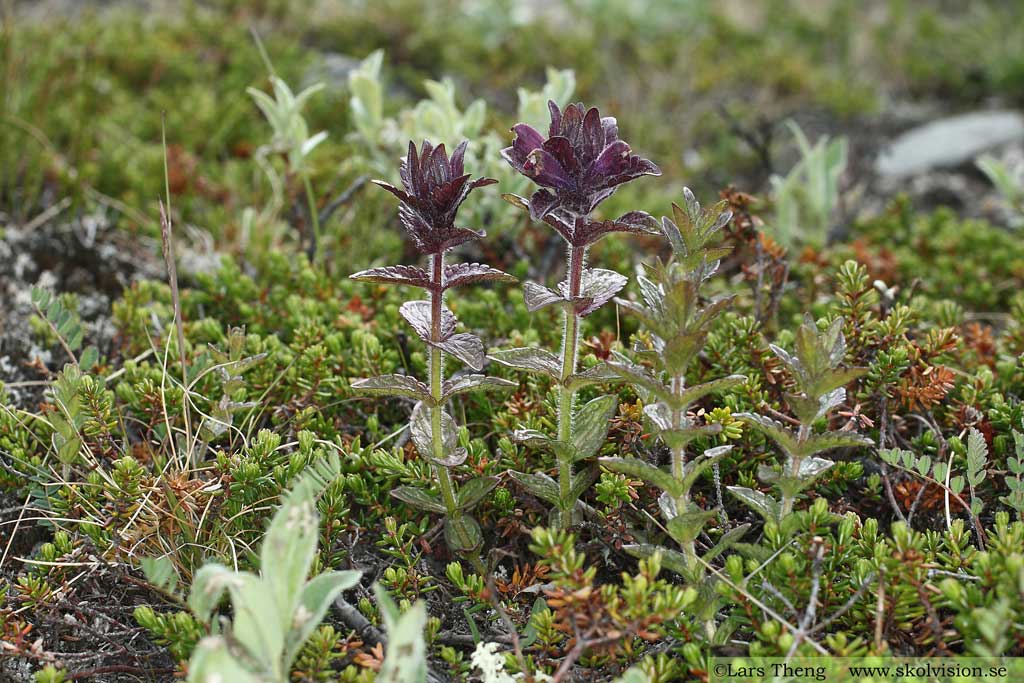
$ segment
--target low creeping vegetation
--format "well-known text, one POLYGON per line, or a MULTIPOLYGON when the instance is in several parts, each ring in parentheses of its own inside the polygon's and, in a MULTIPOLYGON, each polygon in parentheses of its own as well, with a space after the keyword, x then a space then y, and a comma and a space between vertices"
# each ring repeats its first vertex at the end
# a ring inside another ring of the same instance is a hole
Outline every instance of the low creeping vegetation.
MULTIPOLYGON (((263 210, 267 221, 288 221, 283 198, 305 207, 308 250, 272 250, 250 264, 228 258, 186 284, 137 281, 113 305, 114 340, 95 346, 76 297, 39 288, 31 294, 33 338, 58 360, 39 387, 30 381, 0 388, 0 490, 17 504, 2 551, 15 568, 0 575, 0 662, 29 661, 38 681, 69 681, 109 670, 160 680, 377 683, 618 681, 632 683, 708 680, 712 657, 725 651, 756 656, 1020 655, 1024 524, 1024 299, 1015 290, 1024 271, 1024 248, 994 227, 941 212, 915 216, 903 201, 856 227, 859 241, 841 246, 812 241, 798 259, 767 234, 758 199, 729 188, 708 208, 687 188, 661 219, 633 207, 632 180, 653 184, 662 171, 620 139, 617 120, 568 100, 575 84, 567 72, 549 72, 548 134, 538 132, 538 94, 523 90, 510 146, 477 138, 481 107, 457 108, 452 83, 434 83, 412 120, 384 117, 379 53, 348 74, 359 143, 373 150, 358 164, 384 177, 397 132, 445 132, 408 145, 395 182, 374 181, 398 200, 398 209, 359 228, 383 233, 398 223, 409 261, 335 277, 331 265, 371 257, 362 249, 331 262, 343 239, 321 234, 313 164, 326 137, 311 134, 302 110, 317 87, 294 94, 279 77, 250 93, 275 132, 254 163, 278 190, 263 210), (566 255, 563 280, 549 288, 541 249, 548 226, 566 255), (471 175, 504 163, 499 191, 521 215, 483 190, 499 181, 471 175), (969 280, 957 268, 976 267, 990 276, 969 280)), ((801 167, 823 190, 812 200, 819 235, 831 218, 839 153, 822 142, 801 167)))

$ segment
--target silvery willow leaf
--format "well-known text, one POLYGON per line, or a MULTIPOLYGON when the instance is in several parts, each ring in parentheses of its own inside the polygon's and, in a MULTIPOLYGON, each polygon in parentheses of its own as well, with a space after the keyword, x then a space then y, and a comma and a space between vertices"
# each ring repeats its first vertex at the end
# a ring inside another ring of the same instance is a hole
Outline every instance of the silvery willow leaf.
POLYGON ((390 374, 357 380, 351 383, 351 388, 356 391, 370 395, 401 396, 412 398, 429 403, 432 402, 429 389, 425 384, 414 378, 407 375, 390 374))
POLYGON ((498 477, 478 477, 465 482, 459 489, 457 496, 459 508, 467 511, 471 509, 481 502, 486 495, 495 488, 498 483, 498 477))
POLYGON ((319 627, 327 611, 341 592, 357 585, 362 573, 358 571, 329 571, 317 575, 306 583, 302 590, 298 607, 293 616, 291 627, 286 637, 285 670, 291 670, 291 666, 301 649, 317 627, 319 627))
POLYGON ((422 269, 417 267, 404 265, 391 266, 369 269, 350 275, 350 279, 376 283, 414 286, 426 289, 431 289, 430 276, 422 269))
POLYGON ((228 681, 235 683, 261 683, 266 679, 251 672, 244 667, 241 659, 229 650, 227 640, 221 636, 206 636, 198 643, 189 661, 188 672, 188 683, 200 683, 219 680, 228 681))
POLYGON ((521 485, 528 491, 539 498, 554 505, 558 505, 560 501, 558 484, 552 478, 547 475, 539 473, 523 473, 512 471, 508 475, 521 485))
POLYGON ((469 374, 454 377, 444 382, 442 393, 442 403, 446 402, 454 396, 464 393, 480 390, 484 391, 515 388, 517 384, 508 380, 477 374, 469 374))
POLYGON ((571 440, 575 451, 574 460, 581 460, 591 457, 597 453, 605 442, 611 421, 615 414, 618 406, 617 396, 609 395, 596 398, 590 401, 581 408, 573 418, 571 440))
POLYGON ((555 355, 548 351, 536 348, 518 348, 493 352, 490 356, 492 360, 506 366, 518 369, 545 374, 557 380, 561 379, 561 362, 555 355))
POLYGON ((408 486, 400 486, 390 491, 392 496, 406 504, 417 509, 427 512, 436 513, 445 513, 446 509, 442 501, 437 497, 421 489, 408 486))
POLYGON ((457 263, 444 266, 443 275, 443 285, 444 289, 457 287, 483 281, 515 282, 517 278, 502 271, 483 264, 473 263, 457 263))
POLYGON ((529 312, 534 312, 552 305, 568 303, 567 299, 562 295, 548 288, 534 282, 528 281, 523 284, 524 301, 529 312))
POLYGON ((602 457, 597 461, 603 466, 615 472, 640 479, 675 497, 681 496, 684 492, 682 484, 668 473, 655 466, 636 458, 602 457))
POLYGON ((426 605, 422 600, 418 601, 404 613, 400 611, 385 589, 378 583, 374 583, 373 587, 378 607, 383 618, 388 640, 388 650, 379 671, 376 675, 380 681, 392 681, 406 683, 427 683, 427 648, 424 636, 428 618, 426 605))
POLYGON ((658 505, 664 519, 668 521, 678 515, 678 509, 674 497, 663 491, 658 498, 658 505))
POLYGON ((470 333, 451 334, 435 346, 458 359, 474 370, 482 370, 485 359, 485 352, 482 340, 470 333))

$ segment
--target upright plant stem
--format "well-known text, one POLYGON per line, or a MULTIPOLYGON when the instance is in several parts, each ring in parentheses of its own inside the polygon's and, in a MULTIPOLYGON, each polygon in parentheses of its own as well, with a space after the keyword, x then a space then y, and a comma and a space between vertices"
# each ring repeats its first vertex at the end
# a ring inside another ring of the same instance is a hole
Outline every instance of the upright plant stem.
MULTIPOLYGON (((673 478, 680 481, 684 478, 686 471, 686 457, 685 446, 680 443, 671 447, 671 467, 673 478)), ((685 544, 684 553, 687 565, 690 569, 695 570, 697 565, 695 545, 693 540, 685 544)), ((680 407, 672 411, 672 422, 676 429, 681 430, 686 429, 686 413, 684 408, 680 407)), ((677 514, 684 514, 689 504, 690 498, 689 490, 685 490, 680 496, 674 499, 677 514)), ((681 375, 672 377, 672 392, 677 397, 681 397, 685 384, 685 378, 681 375)))
MULTIPOLYGON (((576 372, 580 319, 572 308, 565 312, 562 347, 561 383, 559 388, 558 425, 558 440, 564 443, 570 442, 572 435, 573 404, 575 391, 566 384, 566 380, 576 372)), ((558 455, 559 475, 559 494, 561 502, 560 527, 567 530, 572 523, 572 513, 575 501, 571 497, 572 469, 572 461, 570 455, 564 451, 558 455)), ((568 275, 570 299, 574 299, 580 292, 585 252, 585 247, 569 247, 568 275)))
MULTIPOLYGON (((434 460, 441 460, 445 457, 442 414, 443 408, 441 401, 443 393, 443 353, 436 345, 430 345, 430 389, 434 404, 431 408, 431 441, 434 460)), ((462 514, 458 506, 455 488, 448 468, 435 462, 432 466, 438 481, 443 500, 449 519, 456 522, 453 526, 455 532, 461 536, 460 543, 463 547, 470 547, 471 539, 465 537, 463 527, 457 523, 462 514)), ((432 282, 436 285, 431 289, 431 340, 438 344, 441 340, 441 328, 443 304, 443 293, 441 286, 443 275, 443 252, 431 255, 432 282)), ((476 570, 481 574, 485 573, 484 565, 475 553, 465 553, 476 570)))
MULTIPOLYGON (((782 498, 781 513, 782 519, 785 519, 793 510, 796 496, 783 494, 782 498)), ((794 478, 798 478, 800 470, 802 459, 794 456, 790 458, 787 475, 794 478)), ((797 441, 800 445, 806 442, 810 434, 811 425, 802 424, 798 430, 797 441)))
POLYGON ((302 176, 307 200, 310 219, 313 230, 313 260, 315 264, 320 264, 322 260, 322 244, 320 228, 319 217, 313 192, 311 182, 307 173, 303 171, 302 176))

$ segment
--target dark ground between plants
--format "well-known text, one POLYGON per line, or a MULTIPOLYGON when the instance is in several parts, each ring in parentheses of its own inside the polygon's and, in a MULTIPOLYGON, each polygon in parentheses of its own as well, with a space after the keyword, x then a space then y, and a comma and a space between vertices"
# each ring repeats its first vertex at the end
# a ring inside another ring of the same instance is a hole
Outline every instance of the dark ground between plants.
MULTIPOLYGON (((793 539, 763 538, 760 518, 728 499, 729 523, 754 522, 745 541, 777 557, 753 592, 795 621, 803 615, 811 582, 829 585, 820 612, 833 615, 857 593, 866 562, 888 571, 883 643, 891 654, 1021 654, 1024 634, 1014 619, 1024 602, 1014 590, 1020 534, 996 529, 1021 423, 1024 255, 1004 202, 972 160, 890 181, 875 174, 875 159, 901 132, 955 113, 1021 107, 1024 55, 1013 52, 1016 8, 994 3, 972 13, 951 6, 873 2, 859 24, 857 3, 837 2, 824 11, 794 3, 766 3, 765 16, 748 19, 736 5, 715 13, 688 48, 689 66, 665 56, 680 40, 647 24, 606 7, 588 13, 602 40, 566 29, 565 18, 539 19, 540 28, 481 22, 465 33, 414 3, 388 2, 371 11, 336 2, 318 23, 309 3, 172 3, 15 3, 4 24, 4 119, 0 142, 0 366, 5 412, 0 427, 0 510, 2 678, 26 682, 46 664, 58 664, 76 681, 175 681, 202 628, 189 620, 140 623, 135 608, 148 606, 168 619, 181 608, 139 570, 139 557, 171 554, 183 589, 203 558, 237 558, 245 567, 279 495, 315 451, 298 446, 304 429, 343 449, 345 478, 322 502, 325 527, 317 568, 362 569, 363 581, 345 599, 379 627, 369 585, 378 580, 399 600, 425 599, 435 623, 431 667, 442 680, 469 680, 474 627, 488 639, 508 639, 480 587, 455 581, 439 521, 389 499, 389 490, 430 476, 402 427, 413 402, 358 397, 347 386, 350 379, 400 369, 421 375, 426 360, 396 313, 402 297, 344 279, 353 270, 412 258, 395 240, 394 206, 366 187, 327 224, 327 270, 310 269, 295 233, 308 232, 301 189, 287 187, 278 230, 265 242, 241 238, 243 209, 268 203, 271 193, 251 158, 268 129, 244 94, 245 85, 265 86, 265 70, 247 31, 256 25, 281 75, 298 88, 322 62, 353 64, 378 46, 387 49, 387 114, 412 108, 424 78, 454 77, 462 107, 479 95, 491 104, 487 126, 508 143, 519 77, 538 87, 546 64, 577 70, 577 97, 617 116, 625 136, 666 170, 659 182, 615 197, 661 216, 688 183, 706 203, 728 185, 757 196, 750 228, 773 234, 770 175, 785 173, 798 158, 783 120, 794 118, 813 143, 822 134, 849 139, 849 158, 827 246, 794 242, 779 262, 788 263, 787 284, 776 293, 751 291, 752 273, 764 265, 737 222, 725 239, 737 247, 714 286, 741 296, 713 332, 696 379, 757 372, 761 383, 699 407, 737 412, 763 405, 785 414, 787 377, 768 352, 768 341, 790 347, 802 312, 847 319, 848 364, 868 366, 832 426, 850 422, 876 442, 965 466, 965 445, 971 427, 983 434, 989 457, 979 524, 1001 560, 980 560, 969 514, 953 509, 963 528, 948 528, 941 488, 881 460, 875 449, 846 449, 830 456, 841 463, 810 497, 860 519, 855 539, 823 512, 808 513, 793 539), (197 404, 211 413, 223 398, 239 404, 231 432, 212 437, 201 470, 165 478, 157 466, 171 461, 160 403, 160 373, 181 377, 154 203, 163 191, 160 109, 167 109, 172 199, 190 366, 257 357, 229 397, 218 374, 197 381, 197 404), (93 373, 114 378, 83 419, 93 463, 61 467, 49 431, 26 422, 57 410, 51 387, 68 355, 31 303, 34 284, 64 294, 101 358, 93 373), (987 576, 978 594, 955 596, 935 571, 987 576), (891 24, 873 15, 900 18, 890 47, 900 60, 874 55, 891 24), (759 300, 778 295, 778 310, 751 329, 759 300), (807 559, 823 534, 832 553, 825 569, 807 559), (902 330, 885 327, 898 302, 914 311, 902 330), (968 64, 957 43, 1000 47, 968 64), (678 98, 660 90, 675 74, 684 85, 678 98), (855 56, 834 54, 837 35, 855 56), (863 529, 868 518, 879 520, 875 537, 863 529), (203 553, 184 552, 186 533, 203 553)), ((656 681, 700 680, 708 652, 785 654, 789 646, 742 594, 722 598, 744 646, 701 642, 699 620, 689 617, 634 652, 581 659, 575 680, 610 680, 644 654, 656 681)), ((550 467, 544 455, 501 440, 516 424, 547 430, 554 416, 551 386, 491 366, 488 370, 521 384, 510 396, 487 394, 465 400, 459 420, 471 428, 470 457, 461 476, 550 467)), ((488 546, 496 550, 500 595, 522 636, 542 587, 554 587, 530 545, 529 529, 547 522, 547 504, 504 478, 481 512, 488 546)), ((617 585, 638 566, 620 547, 658 511, 653 489, 606 474, 607 496, 588 498, 604 517, 576 528, 576 547, 598 571, 594 585, 617 585)), ((493 347, 558 345, 555 316, 527 314, 517 285, 452 295, 461 321, 493 347)), ((381 175, 353 131, 343 77, 309 110, 310 128, 332 134, 311 171, 325 203, 365 175, 381 175)), ((376 653, 334 610, 295 671, 294 680, 370 681, 376 653)), ((560 259, 561 247, 545 227, 522 222, 464 254, 522 277, 560 259)), ((877 651, 875 593, 867 590, 821 639, 837 656, 877 651)), ((664 465, 668 451, 647 441, 635 391, 623 387, 605 454, 634 454, 664 465)), ((627 293, 636 295, 635 264, 668 253, 655 239, 617 239, 596 249, 592 262, 631 275, 627 293)), ((722 462, 724 484, 757 485, 756 465, 776 462, 773 447, 746 430, 729 439, 740 455, 722 462)), ((638 325, 606 309, 588 321, 583 358, 594 364, 613 342, 624 351, 638 325)), ((566 654, 565 640, 542 634, 531 655, 551 672, 566 654)), ((697 499, 715 505, 711 478, 699 483, 697 499)), ((1011 157, 1024 144, 1018 139, 994 150, 1011 157)))

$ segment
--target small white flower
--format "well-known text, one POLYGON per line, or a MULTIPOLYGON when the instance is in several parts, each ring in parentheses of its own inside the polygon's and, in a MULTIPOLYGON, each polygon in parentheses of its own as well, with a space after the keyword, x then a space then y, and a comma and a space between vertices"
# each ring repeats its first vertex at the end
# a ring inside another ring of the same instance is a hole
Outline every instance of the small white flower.
POLYGON ((505 660, 503 655, 497 652, 499 644, 494 642, 485 643, 480 642, 471 657, 471 663, 480 671, 484 683, 516 683, 514 678, 505 671, 505 660))

